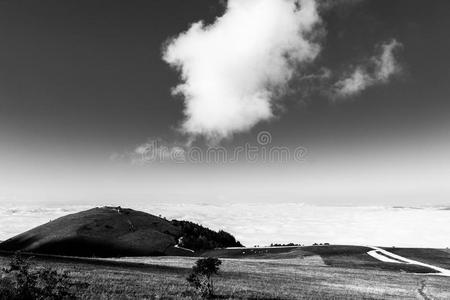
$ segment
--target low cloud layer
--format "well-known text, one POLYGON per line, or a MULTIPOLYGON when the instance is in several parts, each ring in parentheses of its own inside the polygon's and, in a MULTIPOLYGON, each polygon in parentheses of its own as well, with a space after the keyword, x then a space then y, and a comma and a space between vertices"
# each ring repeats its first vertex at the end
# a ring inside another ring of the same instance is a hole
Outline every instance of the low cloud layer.
MULTIPOLYGON (((346 244, 415 247, 428 247, 443 248, 449 245, 450 228, 448 222, 450 211, 436 208, 395 208, 379 207, 315 206, 292 203, 228 203, 223 205, 213 204, 208 205, 177 201, 177 203, 152 203, 145 206, 132 208, 173 219, 188 220, 201 224, 214 230, 224 230, 233 234, 246 246, 258 245, 263 246, 272 243, 299 243, 307 245, 326 242, 334 244, 346 244)), ((11 207, 5 206, 0 208, 0 240, 6 239, 56 218, 72 213, 92 208, 92 206, 69 206, 62 208, 49 208, 11 207)))
POLYGON ((185 104, 185 119, 180 127, 182 131, 192 136, 202 135, 210 139, 222 139, 235 133, 248 130, 260 121, 269 120, 274 116, 275 101, 287 92, 287 84, 297 70, 314 60, 320 52, 320 46, 315 41, 317 30, 321 22, 315 0, 229 0, 224 15, 220 17, 211 25, 206 25, 201 22, 195 23, 185 32, 169 41, 164 51, 163 60, 180 71, 182 82, 174 89, 174 93, 182 96, 185 104))
POLYGON ((349 76, 342 79, 337 82, 334 87, 334 93, 336 98, 344 98, 353 96, 358 94, 369 87, 380 84, 387 83, 394 75, 398 74, 401 70, 400 66, 395 57, 395 52, 403 45, 394 39, 381 45, 381 52, 379 55, 371 57, 366 64, 362 65, 356 66, 349 76))

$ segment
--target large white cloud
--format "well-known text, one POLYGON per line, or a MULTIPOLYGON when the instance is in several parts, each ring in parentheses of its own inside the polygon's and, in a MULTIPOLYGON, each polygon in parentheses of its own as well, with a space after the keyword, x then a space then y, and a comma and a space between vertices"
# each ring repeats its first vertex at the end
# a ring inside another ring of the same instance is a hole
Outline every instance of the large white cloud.
POLYGON ((286 91, 288 83, 295 71, 303 65, 314 60, 320 52, 320 46, 314 41, 316 30, 321 21, 317 11, 317 6, 315 0, 229 0, 224 15, 220 17, 211 25, 205 25, 201 22, 195 23, 186 31, 170 41, 164 50, 163 59, 172 66, 179 70, 182 82, 173 91, 183 96, 185 107, 184 111, 185 117, 181 127, 182 131, 192 136, 202 135, 212 139, 220 139, 249 129, 259 122, 271 119, 274 114, 274 102, 286 91))

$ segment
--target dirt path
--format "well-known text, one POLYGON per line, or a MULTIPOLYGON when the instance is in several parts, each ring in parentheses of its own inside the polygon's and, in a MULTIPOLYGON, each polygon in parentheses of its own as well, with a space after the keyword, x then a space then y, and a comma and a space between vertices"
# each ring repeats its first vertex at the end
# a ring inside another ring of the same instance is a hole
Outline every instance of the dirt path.
POLYGON ((367 247, 374 249, 368 252, 368 254, 378 260, 386 262, 399 263, 404 263, 418 265, 430 268, 438 272, 439 273, 430 273, 424 275, 433 275, 446 276, 450 277, 450 270, 442 268, 432 265, 413 260, 409 259, 393 253, 387 251, 381 248, 372 246, 367 247))
POLYGON ((424 300, 431 300, 433 299, 429 297, 425 292, 426 284, 426 280, 424 279, 420 281, 420 286, 417 291, 424 300))

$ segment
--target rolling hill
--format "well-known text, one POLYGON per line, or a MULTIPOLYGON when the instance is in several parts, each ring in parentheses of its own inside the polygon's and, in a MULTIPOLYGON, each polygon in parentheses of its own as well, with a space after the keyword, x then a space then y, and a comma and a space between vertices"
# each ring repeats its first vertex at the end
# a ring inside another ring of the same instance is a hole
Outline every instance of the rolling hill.
POLYGON ((222 231, 215 232, 196 224, 192 223, 187 232, 184 225, 185 221, 170 221, 147 213, 119 207, 101 207, 65 216, 37 227, 0 243, 0 250, 9 251, 19 251, 70 256, 107 257, 131 256, 172 255, 192 255, 197 250, 203 250, 217 246, 237 246, 241 245, 231 235, 222 231), (192 240, 198 239, 203 243, 190 243, 201 247, 193 250, 184 248, 182 241, 187 239, 192 240), (228 239, 220 239, 224 234, 228 239), (198 233, 193 236, 192 231, 198 233))
MULTIPOLYGON (((429 267, 412 263, 406 263, 402 261, 395 262, 386 262, 375 259, 368 252, 373 250, 372 247, 349 245, 319 245, 317 246, 303 246, 242 248, 236 247, 224 249, 217 249, 207 250, 201 253, 201 256, 208 256, 232 259, 273 260, 278 260, 282 259, 286 260, 299 259, 301 260, 306 258, 316 256, 320 257, 324 264, 331 267, 358 269, 366 269, 381 270, 398 271, 410 273, 427 273, 429 274, 440 273, 429 267)), ((442 250, 436 249, 404 248, 393 248, 395 253, 404 254, 408 258, 412 258, 438 266, 445 267, 450 259, 450 254, 442 250)), ((387 250, 392 250, 392 247, 387 250)))

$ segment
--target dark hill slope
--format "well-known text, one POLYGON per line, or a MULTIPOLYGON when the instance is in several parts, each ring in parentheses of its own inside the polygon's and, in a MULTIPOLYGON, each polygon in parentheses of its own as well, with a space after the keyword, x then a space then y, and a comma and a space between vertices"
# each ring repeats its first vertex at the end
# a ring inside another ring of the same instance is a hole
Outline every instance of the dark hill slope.
POLYGON ((107 207, 93 209, 65 216, 35 228, 10 239, 0 244, 0 249, 13 251, 18 250, 39 253, 84 256, 97 256, 104 257, 111 256, 160 255, 179 252, 183 251, 173 247, 177 242, 177 238, 181 233, 179 229, 164 219, 145 213, 128 209, 107 207))
MULTIPOLYGON (((5 241, 0 244, 0 250, 13 251, 21 251, 48 254, 75 256, 89 256, 106 257, 129 256, 172 255, 194 255, 193 251, 182 248, 183 244, 177 245, 186 237, 193 238, 177 220, 171 221, 143 212, 117 207, 96 208, 62 217, 37 227, 5 241)), ((210 231, 216 234, 206 237, 212 239, 201 245, 235 246, 235 243, 229 244, 229 238, 224 242, 215 240, 216 237, 220 237, 224 235, 210 231)), ((196 237, 203 240, 205 236, 201 234, 196 237)), ((203 250, 208 249, 199 247, 192 250, 203 250)), ((235 241, 233 237, 230 241, 235 241)), ((197 225, 200 228, 207 229, 197 225)))

